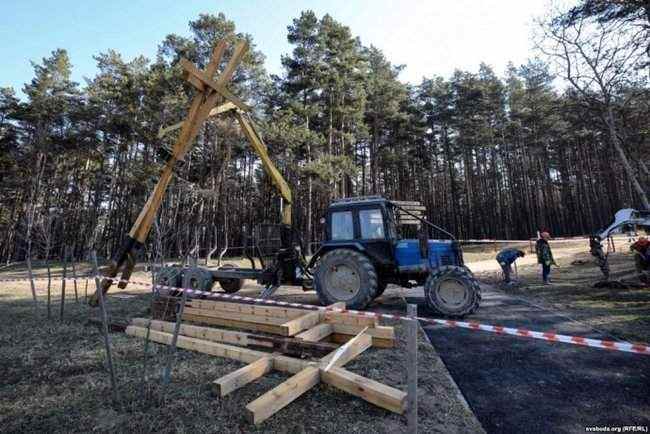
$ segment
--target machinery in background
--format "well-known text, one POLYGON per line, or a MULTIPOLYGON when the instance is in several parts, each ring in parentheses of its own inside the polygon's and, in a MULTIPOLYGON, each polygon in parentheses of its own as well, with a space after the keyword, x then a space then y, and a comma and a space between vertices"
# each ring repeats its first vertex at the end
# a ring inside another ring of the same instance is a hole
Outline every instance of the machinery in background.
MULTIPOLYGON (((215 47, 206 71, 200 71, 185 58, 180 61, 187 81, 199 91, 193 101, 185 121, 161 130, 160 136, 180 128, 180 133, 171 151, 166 153, 161 177, 130 231, 121 249, 116 253, 105 271, 100 290, 107 293, 120 269, 123 276, 117 287, 124 288, 130 277, 138 250, 142 247, 161 203, 177 162, 181 162, 191 147, 201 125, 209 116, 220 115, 233 117, 261 161, 263 168, 281 195, 281 224, 259 225, 245 251, 252 267, 244 268, 227 265, 218 268, 170 266, 157 272, 157 284, 210 291, 216 282, 228 293, 239 292, 245 279, 253 279, 263 286, 262 297, 270 297, 280 285, 300 286, 307 290, 315 289, 322 303, 345 302, 346 306, 358 309, 366 307, 370 301, 381 295, 390 282, 408 288, 414 283, 424 285, 428 306, 440 314, 453 317, 462 317, 475 311, 481 299, 479 283, 464 265, 460 247, 452 235, 423 218, 425 208, 416 202, 395 202, 377 196, 340 199, 330 204, 326 216, 325 240, 314 256, 307 262, 302 241, 297 230, 292 227, 292 193, 287 183, 270 158, 267 148, 248 114, 252 110, 225 87, 246 51, 246 42, 240 41, 235 45, 231 58, 217 79, 213 79, 227 45, 221 40, 215 47), (418 228, 417 238, 407 239, 402 237, 403 227, 418 228), (430 230, 438 230, 450 239, 445 241, 428 239, 430 230), (256 268, 256 259, 262 267, 256 268)), ((97 292, 88 302, 96 306, 99 298, 97 292)))

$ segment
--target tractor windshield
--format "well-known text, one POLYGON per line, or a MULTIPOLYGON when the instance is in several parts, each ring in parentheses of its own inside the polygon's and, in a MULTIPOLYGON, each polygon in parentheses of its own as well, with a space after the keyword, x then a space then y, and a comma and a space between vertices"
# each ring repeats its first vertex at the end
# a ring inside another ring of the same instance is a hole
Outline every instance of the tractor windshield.
POLYGON ((333 212, 331 215, 331 236, 332 240, 349 240, 354 238, 354 234, 353 217, 351 211, 343 211, 339 212, 333 212))
POLYGON ((385 239, 384 224, 381 209, 367 209, 359 211, 359 220, 362 239, 385 239))

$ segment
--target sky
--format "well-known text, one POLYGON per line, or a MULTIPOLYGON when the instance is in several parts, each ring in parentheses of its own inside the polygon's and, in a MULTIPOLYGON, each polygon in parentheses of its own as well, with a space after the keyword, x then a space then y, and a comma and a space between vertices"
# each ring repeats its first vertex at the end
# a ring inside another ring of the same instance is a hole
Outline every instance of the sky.
POLYGON ((352 34, 361 38, 362 44, 379 47, 391 62, 407 66, 400 76, 401 81, 419 83, 424 76, 441 75, 447 77, 456 69, 477 71, 481 61, 491 65, 498 74, 503 74, 509 61, 518 66, 533 56, 531 37, 534 17, 544 14, 550 0, 327 0, 277 0, 273 1, 249 0, 108 0, 7 0, 0 16, 0 86, 11 86, 22 96, 20 89, 34 76, 30 61, 39 62, 57 48, 67 49, 73 65, 73 79, 83 84, 83 77, 92 77, 96 71, 94 55, 113 48, 128 60, 140 54, 154 59, 159 44, 167 34, 189 35, 188 23, 202 13, 222 13, 235 22, 238 31, 251 34, 257 46, 266 56, 266 66, 269 73, 281 74, 280 56, 292 50, 286 39, 287 27, 303 10, 311 9, 320 17, 326 13, 351 28, 352 34))

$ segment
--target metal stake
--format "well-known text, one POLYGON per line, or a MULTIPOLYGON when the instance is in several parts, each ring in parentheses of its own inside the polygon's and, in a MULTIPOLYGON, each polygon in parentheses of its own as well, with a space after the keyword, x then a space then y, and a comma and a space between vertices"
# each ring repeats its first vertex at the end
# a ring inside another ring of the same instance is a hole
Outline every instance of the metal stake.
POLYGON ((417 434, 418 430, 417 424, 418 416, 417 384, 418 380, 417 369, 418 369, 417 356, 417 344, 418 322, 415 318, 417 317, 417 306, 413 304, 407 304, 407 314, 410 319, 405 321, 407 330, 407 377, 408 391, 407 395, 408 407, 408 427, 407 432, 411 434, 417 434))
POLYGON ((93 264, 94 277, 97 291, 102 318, 104 342, 107 358, 107 363, 109 371, 113 398, 114 402, 119 402, 119 398, 111 354, 110 339, 108 331, 108 322, 106 309, 103 292, 101 288, 101 283, 99 277, 99 269, 96 254, 94 250, 91 253, 91 257, 93 264))
POLYGON ((182 316, 187 296, 186 291, 183 291, 181 300, 180 305, 178 311, 176 315, 176 321, 172 339, 166 365, 163 374, 163 387, 169 384, 170 380, 172 365, 173 360, 176 352, 176 346, 182 320, 182 316))

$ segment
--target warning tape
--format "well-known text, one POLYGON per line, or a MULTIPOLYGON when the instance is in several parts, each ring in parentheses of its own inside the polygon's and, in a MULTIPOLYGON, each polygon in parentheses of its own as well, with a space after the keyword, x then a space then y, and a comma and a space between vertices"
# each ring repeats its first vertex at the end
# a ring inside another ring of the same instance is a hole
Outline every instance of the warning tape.
MULTIPOLYGON (((234 301, 243 301, 252 303, 294 307, 315 310, 337 312, 343 312, 354 315, 366 317, 399 320, 416 320, 426 323, 439 325, 447 327, 454 327, 477 331, 484 331, 502 335, 507 335, 537 339, 552 342, 560 342, 575 345, 639 354, 650 355, 650 345, 643 343, 634 343, 623 341, 604 340, 558 334, 551 332, 545 332, 533 331, 521 328, 514 328, 484 324, 471 321, 445 320, 441 319, 417 317, 411 317, 395 314, 380 313, 310 305, 299 303, 257 298, 232 294, 216 293, 186 288, 181 288, 163 285, 155 285, 149 282, 120 280, 113 280, 112 284, 131 284, 149 287, 155 290, 166 290, 180 292, 185 292, 189 295, 195 294, 209 298, 224 299, 234 301)), ((98 276, 85 275, 75 278, 59 279, 69 281, 80 280, 80 278, 94 278, 98 276)), ((0 283, 5 282, 30 281, 24 278, 22 279, 0 279, 0 283)), ((47 280, 47 278, 34 278, 34 280, 47 280)), ((105 276, 99 276, 101 280, 105 276)))
POLYGON ((490 325, 469 321, 448 320, 418 317, 413 318, 401 315, 352 310, 311 305, 250 297, 174 287, 162 285, 154 285, 148 282, 130 281, 120 281, 120 283, 129 283, 166 290, 181 292, 185 291, 189 295, 194 294, 214 298, 251 302, 255 303, 304 308, 314 310, 341 312, 359 316, 400 320, 418 320, 425 323, 435 324, 444 326, 491 332, 501 335, 507 335, 532 338, 553 342, 559 342, 576 345, 640 354, 650 355, 650 345, 642 343, 635 343, 619 341, 604 340, 558 334, 551 332, 541 332, 524 329, 490 325))
POLYGON ((86 280, 86 278, 94 278, 94 275, 81 275, 76 277, 78 278, 68 277, 64 278, 60 276, 54 276, 50 278, 46 277, 34 277, 33 279, 27 278, 4 279, 0 279, 0 283, 13 282, 26 282, 31 280, 38 281, 44 281, 48 280, 55 281, 73 281, 86 280))

